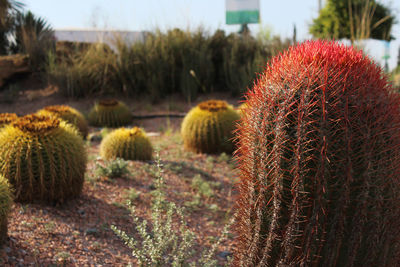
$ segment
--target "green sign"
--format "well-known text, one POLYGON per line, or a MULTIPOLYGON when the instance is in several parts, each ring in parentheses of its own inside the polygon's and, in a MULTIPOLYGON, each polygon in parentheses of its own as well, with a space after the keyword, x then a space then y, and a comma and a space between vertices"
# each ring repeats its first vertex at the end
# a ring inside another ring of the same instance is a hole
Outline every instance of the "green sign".
POLYGON ((226 24, 242 24, 259 23, 260 19, 259 10, 259 0, 226 0, 226 24))

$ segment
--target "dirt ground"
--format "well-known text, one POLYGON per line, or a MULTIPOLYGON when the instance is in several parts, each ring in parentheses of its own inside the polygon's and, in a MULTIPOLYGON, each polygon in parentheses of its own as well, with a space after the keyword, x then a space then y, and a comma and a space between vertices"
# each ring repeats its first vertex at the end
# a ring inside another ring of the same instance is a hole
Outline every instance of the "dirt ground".
MULTIPOLYGON (((96 175, 96 164, 102 164, 98 151, 99 141, 86 141, 89 154, 89 159, 83 192, 80 197, 58 206, 52 206, 41 204, 14 204, 9 219, 8 231, 9 237, 0 251, 0 266, 125 266, 129 263, 136 264, 131 251, 115 234, 109 227, 115 225, 132 236, 137 236, 129 210, 125 203, 129 198, 136 207, 136 215, 141 219, 151 219, 150 207, 152 203, 155 179, 154 171, 155 165, 150 162, 129 161, 129 174, 119 178, 112 179, 96 175)), ((230 155, 214 155, 196 154, 183 150, 179 129, 182 118, 167 118, 135 120, 132 125, 143 127, 150 135, 154 147, 160 151, 160 157, 163 164, 166 195, 167 199, 185 208, 186 224, 196 235, 197 245, 194 259, 199 256, 202 250, 209 247, 221 233, 224 226, 232 217, 232 208, 234 200, 234 185, 236 178, 234 163, 230 155), (209 190, 205 194, 204 189, 194 186, 193 179, 199 180, 208 185, 209 190)), ((86 114, 97 98, 78 100, 66 99, 58 95, 57 90, 51 87, 30 90, 29 87, 14 94, 13 98, 0 91, 0 112, 14 112, 20 115, 31 113, 47 105, 64 104, 74 107, 86 114)), ((181 114, 187 112, 195 103, 208 99, 224 99, 237 106, 239 100, 215 94, 199 97, 196 102, 189 104, 178 97, 170 97, 155 105, 141 99, 121 98, 132 110, 134 115, 163 114, 181 114)), ((220 265, 227 263, 227 256, 231 255, 233 239, 231 234, 217 249, 217 258, 220 265)), ((91 128, 91 132, 98 132, 99 128, 91 128)))

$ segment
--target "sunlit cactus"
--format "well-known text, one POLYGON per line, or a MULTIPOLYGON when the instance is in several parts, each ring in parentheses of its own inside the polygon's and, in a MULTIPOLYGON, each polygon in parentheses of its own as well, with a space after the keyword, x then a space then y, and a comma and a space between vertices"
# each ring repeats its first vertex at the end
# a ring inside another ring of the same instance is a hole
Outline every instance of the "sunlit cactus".
POLYGON ((55 117, 51 117, 35 115, 29 115, 19 118, 3 128, 0 132, 0 174, 6 177, 15 190, 15 200, 23 202, 32 202, 36 201, 51 202, 62 202, 67 199, 78 196, 81 192, 84 180, 84 175, 86 167, 86 152, 83 140, 78 134, 76 128, 70 124, 55 117))
POLYGON ((53 116, 55 116, 72 124, 77 127, 82 136, 85 137, 88 135, 88 124, 85 118, 82 113, 75 109, 69 106, 63 105, 55 105, 51 106, 48 106, 42 109, 37 112, 38 115, 53 116))
POLYGON ((0 113, 0 128, 5 126, 6 125, 10 123, 14 120, 18 118, 18 116, 14 113, 0 113))
POLYGON ((8 218, 12 202, 12 191, 8 182, 7 179, 0 175, 0 244, 1 246, 4 242, 7 236, 7 230, 8 218))
POLYGON ((398 266, 400 230, 400 104, 398 95, 394 92, 384 73, 373 61, 354 48, 332 42, 312 41, 293 47, 272 60, 253 88, 247 94, 246 109, 238 129, 238 149, 236 153, 240 177, 238 188, 239 195, 236 204, 237 213, 235 226, 237 237, 233 266, 398 266))
POLYGON ((232 141, 233 133, 235 126, 235 121, 239 119, 239 115, 230 104, 224 101, 216 100, 209 100, 199 104, 190 111, 185 117, 182 123, 181 129, 181 133, 184 143, 185 148, 196 153, 220 153, 224 152, 229 153, 233 152, 234 146, 232 141))
POLYGON ((103 158, 107 160, 113 159, 120 158, 127 160, 151 160, 152 158, 153 149, 151 143, 149 139, 144 131, 137 127, 133 127, 132 129, 124 128, 117 129, 108 134, 102 141, 100 147, 100 153, 103 158))
POLYGON ((132 120, 132 113, 126 105, 120 101, 113 99, 107 100, 102 100, 95 104, 95 105, 90 112, 88 116, 89 122, 91 125, 101 127, 118 127, 123 126, 129 124, 132 120))

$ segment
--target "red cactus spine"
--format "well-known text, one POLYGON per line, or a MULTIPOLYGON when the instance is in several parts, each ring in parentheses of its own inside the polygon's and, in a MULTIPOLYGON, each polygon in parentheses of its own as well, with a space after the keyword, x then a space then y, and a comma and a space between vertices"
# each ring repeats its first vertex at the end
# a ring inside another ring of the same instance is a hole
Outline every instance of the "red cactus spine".
POLYGON ((233 266, 395 266, 399 258, 400 214, 400 99, 393 91, 381 69, 359 51, 333 42, 313 41, 293 47, 273 60, 247 95, 247 108, 237 131, 238 149, 236 153, 241 179, 238 185, 239 194, 236 205, 238 211, 236 217, 237 246, 233 266))

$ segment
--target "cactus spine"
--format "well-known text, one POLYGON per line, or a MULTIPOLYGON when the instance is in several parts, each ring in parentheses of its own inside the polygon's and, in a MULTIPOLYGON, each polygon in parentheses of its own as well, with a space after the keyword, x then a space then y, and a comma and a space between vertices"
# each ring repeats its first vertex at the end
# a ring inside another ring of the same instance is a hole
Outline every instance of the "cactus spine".
POLYGON ((333 42, 315 41, 302 44, 292 48, 273 60, 247 95, 247 106, 238 130, 238 144, 237 157, 241 180, 238 186, 239 194, 236 205, 238 211, 236 219, 237 244, 233 266, 397 266, 399 257, 400 219, 400 98, 392 92, 391 86, 381 69, 360 51, 333 42))

